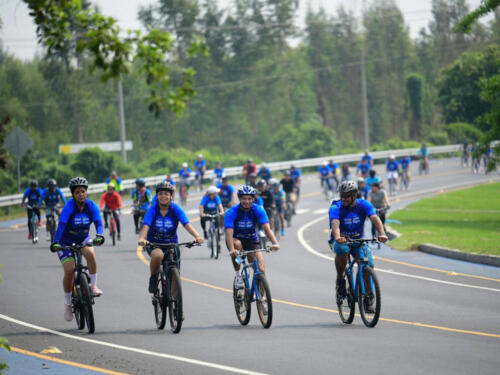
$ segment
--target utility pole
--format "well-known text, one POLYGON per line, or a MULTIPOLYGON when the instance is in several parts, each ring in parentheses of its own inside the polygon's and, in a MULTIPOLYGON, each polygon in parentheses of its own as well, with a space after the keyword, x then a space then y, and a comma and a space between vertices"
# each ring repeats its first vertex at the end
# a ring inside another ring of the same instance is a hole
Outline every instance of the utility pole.
MULTIPOLYGON (((370 140, 369 129, 368 116, 367 93, 366 75, 365 66, 365 38, 366 32, 362 26, 362 31, 363 39, 361 43, 361 73, 362 95, 363 117, 364 140, 366 149, 370 148, 370 140)), ((363 20, 365 4, 365 0, 362 0, 361 17, 361 26, 363 24, 363 20)))
POLYGON ((121 79, 119 80, 118 81, 118 93, 119 105, 120 127, 120 134, 121 150, 122 158, 124 162, 127 162, 127 158, 125 146, 125 142, 126 138, 125 129, 124 108, 123 101, 123 92, 121 79))

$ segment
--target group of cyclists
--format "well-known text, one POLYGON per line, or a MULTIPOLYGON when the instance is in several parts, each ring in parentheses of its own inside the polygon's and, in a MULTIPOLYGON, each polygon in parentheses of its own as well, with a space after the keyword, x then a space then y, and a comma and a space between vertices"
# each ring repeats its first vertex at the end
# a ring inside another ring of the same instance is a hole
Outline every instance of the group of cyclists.
POLYGON ((462 143, 461 159, 461 163, 462 167, 468 167, 470 161, 470 165, 472 169, 472 173, 478 174, 481 168, 481 163, 485 174, 488 172, 488 167, 491 156, 492 158, 493 151, 491 147, 481 154, 481 152, 478 148, 477 143, 470 143, 470 145, 467 141, 462 143))

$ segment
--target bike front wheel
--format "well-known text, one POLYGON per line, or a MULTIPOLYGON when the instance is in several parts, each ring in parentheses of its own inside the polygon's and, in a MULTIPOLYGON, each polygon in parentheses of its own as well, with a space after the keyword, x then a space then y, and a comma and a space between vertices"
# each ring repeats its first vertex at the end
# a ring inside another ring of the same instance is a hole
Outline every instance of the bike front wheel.
POLYGON ((84 311, 82 307, 83 305, 83 300, 82 296, 81 289, 82 288, 78 287, 74 284, 73 286, 72 299, 72 303, 73 313, 75 317, 75 320, 77 324, 77 328, 82 331, 85 327, 85 318, 84 311))
POLYGON ((351 324, 353 321, 355 313, 355 303, 354 292, 350 276, 346 273, 344 273, 344 277, 346 288, 347 293, 346 297, 340 298, 342 297, 336 297, 336 301, 340 318, 343 323, 347 324, 351 324))
POLYGON ((166 320, 167 312, 166 314, 167 305, 165 295, 166 297, 166 281, 162 272, 159 278, 157 289, 155 293, 152 298, 155 320, 158 330, 164 329, 166 324, 166 320))
POLYGON ((169 285, 170 289, 169 294, 169 301, 168 305, 169 311, 169 318, 171 329, 173 333, 179 333, 181 329, 182 325, 183 315, 183 307, 182 294, 181 281, 179 272, 177 268, 174 267, 169 269, 168 275, 169 279, 169 285))
POLYGON ((379 320, 381 308, 381 295, 378 280, 374 271, 371 267, 365 266, 363 269, 363 273, 358 281, 357 293, 359 309, 362 320, 367 327, 375 327, 379 320), (365 293, 362 292, 361 283, 364 284, 365 293))
POLYGON ((262 273, 256 277, 257 295, 256 299, 257 309, 258 315, 263 327, 267 329, 271 326, 272 322, 273 315, 272 300, 269 286, 265 277, 262 273))
POLYGON ((244 278, 245 287, 242 289, 238 289, 233 284, 233 297, 236 315, 237 315, 237 318, 241 325, 246 325, 249 323, 251 315, 251 298, 249 294, 249 289, 247 283, 246 278, 244 278))
POLYGON ((95 325, 92 305, 93 301, 91 294, 91 292, 86 274, 82 273, 80 276, 80 288, 82 296, 82 305, 87 326, 88 332, 93 334, 95 331, 95 325))

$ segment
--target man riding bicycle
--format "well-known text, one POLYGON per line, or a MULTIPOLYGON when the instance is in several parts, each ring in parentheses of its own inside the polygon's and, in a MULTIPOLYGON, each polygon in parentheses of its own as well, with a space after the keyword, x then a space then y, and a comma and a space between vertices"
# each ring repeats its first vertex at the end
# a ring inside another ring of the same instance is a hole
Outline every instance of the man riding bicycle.
POLYGON ((281 224, 281 236, 285 235, 284 225, 285 221, 284 213, 286 209, 285 193, 280 187, 279 181, 275 179, 270 179, 271 192, 272 192, 275 204, 275 209, 277 210, 281 224))
POLYGON ((377 182, 378 183, 382 184, 382 179, 377 175, 376 171, 372 169, 372 170, 369 171, 369 177, 366 178, 365 181, 368 188, 369 189, 371 188, 372 184, 377 182))
POLYGON ((178 173, 179 179, 179 192, 183 193, 182 192, 183 188, 185 187, 186 195, 188 191, 190 186, 191 170, 186 162, 185 162, 181 164, 183 165, 182 166, 178 173))
POLYGON ((188 218, 183 209, 178 205, 172 202, 174 192, 174 188, 169 182, 161 182, 156 185, 156 190, 157 202, 148 209, 144 219, 144 224, 139 237, 138 246, 147 246, 146 249, 151 258, 150 265, 150 275, 148 291, 155 294, 158 283, 158 277, 164 254, 162 250, 158 248, 153 249, 147 245, 151 242, 165 244, 178 243, 177 230, 179 221, 193 238, 201 245, 204 241, 202 238, 190 223, 188 218))
POLYGON ((394 154, 391 154, 388 161, 387 160, 386 167, 387 177, 389 185, 389 187, 392 183, 394 187, 394 190, 397 185, 398 181, 398 173, 399 167, 394 154))
POLYGON ((261 179, 257 184, 258 191, 257 192, 261 198, 263 203, 262 205, 268 217, 270 226, 272 228, 274 228, 273 211, 275 208, 274 196, 272 192, 268 189, 268 185, 265 179, 261 179))
MULTIPOLYGON (((57 187, 57 183, 55 179, 49 179, 48 183, 47 188, 43 190, 41 199, 45 206, 46 214, 46 218, 52 213, 50 212, 55 212, 58 218, 60 216, 61 210, 59 203, 62 202, 64 207, 66 203, 66 199, 63 194, 60 188, 57 187)), ((47 232, 49 230, 47 226, 47 232)))
POLYGON ((123 189, 123 185, 121 177, 118 176, 116 171, 112 171, 109 177, 106 179, 105 184, 105 189, 106 191, 109 185, 110 185, 114 186, 116 193, 117 191, 120 195, 122 193, 123 189))
POLYGON ((219 190, 216 186, 210 186, 207 190, 200 203, 199 209, 200 217, 200 223, 204 234, 204 238, 207 239, 206 222, 212 219, 204 215, 215 215, 218 213, 220 216, 220 221, 215 219, 215 223, 217 230, 221 227, 223 223, 222 218, 224 214, 224 209, 220 197, 218 196, 219 190))
POLYGON ((105 228, 108 228, 108 221, 107 219, 109 214, 113 215, 115 222, 116 220, 117 238, 119 240, 121 240, 121 229, 119 217, 119 210, 123 207, 121 197, 115 190, 113 185, 108 185, 107 191, 101 197, 100 204, 100 208, 103 212, 104 220, 105 224, 105 228))
POLYGON ((369 155, 369 151, 367 150, 365 150, 365 152, 361 159, 361 161, 366 161, 370 168, 371 167, 373 166, 373 159, 371 155, 369 155))
POLYGON ((133 216, 135 228, 135 233, 138 234, 139 232, 139 219, 140 217, 144 218, 144 216, 152 201, 152 195, 150 191, 146 186, 146 180, 143 178, 137 178, 135 182, 137 187, 132 191, 131 195, 133 203, 133 216))
POLYGON ((28 240, 31 240, 33 235, 31 232, 30 219, 33 214, 36 214, 38 218, 38 225, 42 226, 41 216, 39 206, 41 205, 43 192, 38 186, 38 180, 30 180, 30 187, 25 190, 23 196, 21 204, 23 208, 25 205, 25 201, 27 198, 27 203, 29 207, 27 209, 28 229, 29 228, 28 240))
POLYGON ((409 170, 411 162, 411 158, 408 156, 401 158, 398 163, 401 167, 400 171, 401 175, 401 185, 406 179, 407 185, 408 186, 409 186, 410 180, 410 170, 409 170))
MULTIPOLYGON (((347 294, 345 282, 343 275, 349 258, 347 254, 351 253, 354 257, 362 247, 364 252, 368 257, 370 266, 374 267, 373 257, 367 244, 352 243, 348 243, 349 239, 359 239, 363 238, 364 220, 368 217, 379 232, 378 240, 385 243, 388 239, 385 233, 383 226, 372 204, 366 200, 360 199, 356 199, 358 188, 354 181, 344 181, 339 188, 340 196, 341 200, 333 203, 329 210, 329 220, 331 228, 331 237, 329 243, 335 254, 335 262, 337 274, 336 289, 337 299, 344 298, 347 294)), ((373 309, 373 300, 368 305, 367 313, 373 309)))
POLYGON ((243 166, 241 174, 243 176, 245 176, 245 184, 249 186, 250 179, 250 175, 252 174, 256 174, 257 172, 257 165, 254 163, 252 158, 249 158, 245 164, 243 166))
POLYGON ((265 163, 262 163, 260 168, 257 173, 257 177, 266 181, 267 184, 272 177, 272 173, 271 170, 267 167, 265 163))
POLYGON ((325 160, 322 165, 319 167, 318 172, 322 190, 325 184, 327 184, 329 190, 333 190, 332 189, 329 178, 330 174, 330 167, 329 169, 328 164, 325 160))
MULTIPOLYGON (((381 188, 379 183, 373 183, 372 188, 368 195, 368 201, 373 205, 376 210, 376 212, 380 219, 385 231, 385 222, 387 210, 390 208, 389 200, 386 192, 381 188)), ((376 227, 372 223, 372 236, 375 236, 376 227)))
POLYGON ((214 176, 213 181, 213 185, 216 186, 220 185, 222 182, 222 177, 225 175, 224 170, 220 162, 217 162, 216 167, 213 171, 214 176))
POLYGON ((196 172, 195 176, 196 180, 198 183, 199 190, 202 191, 203 189, 203 179, 206 169, 206 163, 204 159, 202 154, 199 154, 197 158, 194 163, 194 167, 196 172))
POLYGON ((418 154, 417 154, 420 161, 421 166, 421 170, 425 170, 427 174, 429 170, 429 160, 428 162, 429 151, 425 143, 422 143, 421 147, 418 152, 418 154))
POLYGON ((357 166, 357 174, 363 178, 364 178, 368 177, 370 168, 371 168, 369 163, 367 159, 362 159, 362 160, 357 166))
POLYGON ((296 168, 295 165, 291 165, 290 171, 290 175, 292 179, 293 179, 295 184, 294 188, 296 195, 296 200, 294 204, 293 210, 293 214, 295 214, 295 208, 298 203, 300 196, 301 177, 301 173, 300 169, 296 168))
POLYGON ((97 286, 97 263, 95 254, 89 234, 89 229, 93 222, 96 229, 96 238, 93 242, 99 245, 104 243, 103 231, 103 227, 99 209, 97 205, 87 197, 88 181, 82 177, 75 177, 70 181, 69 186, 72 196, 65 205, 60 216, 58 227, 53 242, 50 247, 51 252, 58 252, 58 256, 64 271, 63 281, 64 299, 65 303, 64 310, 64 316, 66 321, 71 321, 73 318, 71 305, 72 301, 72 289, 74 276, 75 262, 75 257, 72 250, 61 250, 62 247, 66 246, 87 244, 82 251, 87 263, 91 285, 91 290, 94 297, 100 296, 103 292, 97 286))
MULTIPOLYGON (((238 255, 238 250, 250 250, 259 249, 260 245, 257 233, 258 224, 272 243, 271 250, 278 251, 279 245, 269 225, 269 221, 265 209, 254 203, 256 195, 255 189, 249 186, 242 186, 237 193, 240 203, 232 207, 226 212, 224 221, 226 236, 226 244, 230 254, 235 272, 234 286, 238 289, 244 288, 244 282, 240 272, 240 265, 234 260, 238 255)), ((261 272, 265 274, 265 265, 262 253, 258 252, 254 254, 248 254, 248 262, 253 262, 255 256, 257 258, 258 266, 261 272)))
POLYGON ((292 212, 294 212, 295 208, 296 199, 295 188, 295 182, 292 178, 289 170, 284 172, 284 177, 280 182, 283 188, 283 190, 286 194, 286 203, 290 202, 292 206, 292 212))
POLYGON ((233 200, 234 190, 233 186, 228 183, 228 179, 227 176, 223 175, 222 178, 222 183, 216 187, 219 189, 219 194, 224 210, 226 210, 229 208, 233 205, 233 200))

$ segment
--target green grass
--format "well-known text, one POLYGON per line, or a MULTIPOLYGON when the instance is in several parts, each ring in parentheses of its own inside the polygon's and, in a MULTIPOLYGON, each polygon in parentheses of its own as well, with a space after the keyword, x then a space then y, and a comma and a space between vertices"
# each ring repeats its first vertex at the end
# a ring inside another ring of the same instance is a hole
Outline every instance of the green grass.
POLYGON ((417 244, 428 243, 473 253, 500 255, 500 183, 492 183, 463 190, 441 194, 432 198, 423 199, 391 214, 389 219, 400 220, 402 224, 389 224, 403 235, 399 238, 391 241, 391 246, 402 250, 414 248, 417 244))

